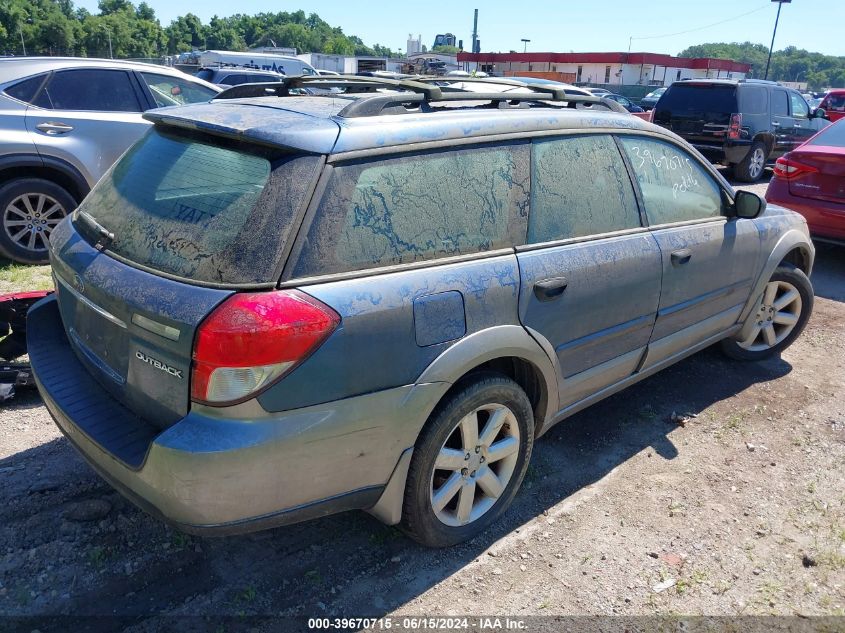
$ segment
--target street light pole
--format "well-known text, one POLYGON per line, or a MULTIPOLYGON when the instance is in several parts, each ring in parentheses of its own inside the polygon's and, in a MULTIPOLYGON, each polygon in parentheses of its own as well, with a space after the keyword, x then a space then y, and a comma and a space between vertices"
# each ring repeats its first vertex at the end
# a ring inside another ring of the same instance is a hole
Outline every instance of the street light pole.
POLYGON ((107 29, 108 41, 109 43, 110 59, 113 59, 112 41, 111 36, 110 29, 107 29))
POLYGON ((23 56, 27 55, 26 51, 24 38, 22 30, 22 27, 20 22, 18 22, 19 30, 19 34, 20 34, 23 52, 23 56))
POLYGON ((527 52, 527 43, 528 43, 532 40, 523 38, 523 39, 520 40, 524 43, 524 53, 527 52))
POLYGON ((792 0, 771 0, 778 3, 778 9, 769 52, 767 62, 764 78, 764 81, 768 79, 770 65, 774 43, 778 25, 779 19, 780 14, 783 3, 790 3, 792 0))

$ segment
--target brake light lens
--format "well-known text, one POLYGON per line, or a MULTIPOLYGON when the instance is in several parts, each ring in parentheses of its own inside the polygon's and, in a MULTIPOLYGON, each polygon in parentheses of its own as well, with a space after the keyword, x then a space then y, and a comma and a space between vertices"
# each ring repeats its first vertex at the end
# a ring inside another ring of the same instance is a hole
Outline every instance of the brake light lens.
POLYGON ((730 123, 728 130, 728 138, 735 140, 740 138, 742 125, 742 113, 735 113, 731 115, 730 123))
POLYGON ((309 295, 296 290, 234 294, 219 306, 200 324, 194 345, 191 386, 192 401, 217 406, 236 403, 254 395, 280 379, 305 359, 324 342, 340 323, 340 317, 334 310, 309 295))
POLYGON ((777 159, 773 170, 774 176, 787 181, 796 179, 802 176, 813 173, 819 173, 819 169, 799 162, 792 159, 787 156, 784 156, 777 159))

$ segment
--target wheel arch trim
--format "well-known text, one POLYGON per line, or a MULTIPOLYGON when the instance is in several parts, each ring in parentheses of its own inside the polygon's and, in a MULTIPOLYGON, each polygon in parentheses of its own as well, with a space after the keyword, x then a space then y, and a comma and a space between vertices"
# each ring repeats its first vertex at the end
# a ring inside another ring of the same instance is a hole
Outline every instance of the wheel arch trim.
MULTIPOLYGON (((35 154, 14 154, 0 157, 0 176, 5 170, 24 168, 30 168, 49 169, 58 172, 71 181, 76 189, 76 192, 67 192, 76 197, 77 194, 80 202, 90 192, 91 186, 85 176, 72 164, 62 159, 50 156, 43 156, 35 154)), ((44 177, 38 174, 32 174, 33 178, 44 177)))
POLYGON ((743 327, 733 338, 741 339, 749 334, 747 330, 753 322, 748 318, 753 311, 768 281, 776 269, 792 251, 798 249, 807 263, 806 273, 808 277, 811 273, 815 255, 815 249, 807 234, 796 228, 791 228, 782 235, 769 255, 753 287, 746 304, 740 315, 739 322, 743 323, 743 327))

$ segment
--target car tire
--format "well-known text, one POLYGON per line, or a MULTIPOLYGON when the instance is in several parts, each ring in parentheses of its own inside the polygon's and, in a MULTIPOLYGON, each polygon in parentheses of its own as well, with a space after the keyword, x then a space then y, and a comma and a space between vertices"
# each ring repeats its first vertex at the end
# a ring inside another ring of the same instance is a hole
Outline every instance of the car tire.
POLYGON ((534 441, 534 417, 530 401, 518 384, 501 374, 487 373, 477 375, 446 398, 432 414, 416 442, 406 484, 401 527, 405 533, 418 542, 429 547, 445 547, 465 541, 477 535, 497 520, 509 507, 525 475, 534 441))
POLYGON ((812 312, 814 297, 812 284, 803 271, 788 263, 782 263, 775 271, 765 287, 758 301, 756 311, 747 318, 757 321, 755 326, 744 340, 726 339, 720 343, 722 351, 731 358, 746 361, 759 361, 779 354, 785 349, 801 334, 812 312))
POLYGON ((768 157, 768 153, 765 144, 759 141, 755 141, 751 146, 748 153, 743 160, 734 166, 734 173, 735 179, 742 182, 751 183, 758 181, 763 175, 768 157))
POLYGON ((48 180, 37 178, 23 178, 13 180, 0 187, 0 253, 14 261, 25 264, 43 264, 48 262, 47 240, 51 232, 60 221, 78 205, 71 194, 62 187, 48 180))

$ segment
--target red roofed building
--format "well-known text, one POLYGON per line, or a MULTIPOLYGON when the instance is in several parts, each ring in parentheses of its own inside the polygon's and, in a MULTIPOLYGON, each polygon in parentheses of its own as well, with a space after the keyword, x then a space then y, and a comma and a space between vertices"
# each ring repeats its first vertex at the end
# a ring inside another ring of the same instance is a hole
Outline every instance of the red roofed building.
POLYGON ((468 71, 478 70, 501 76, 535 73, 560 73, 570 81, 595 84, 628 85, 667 85, 682 79, 722 78, 743 79, 752 67, 748 64, 716 58, 684 58, 660 54, 636 52, 580 53, 478 53, 459 52, 456 60, 468 71))

